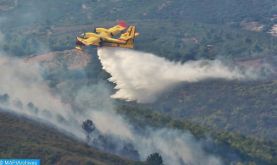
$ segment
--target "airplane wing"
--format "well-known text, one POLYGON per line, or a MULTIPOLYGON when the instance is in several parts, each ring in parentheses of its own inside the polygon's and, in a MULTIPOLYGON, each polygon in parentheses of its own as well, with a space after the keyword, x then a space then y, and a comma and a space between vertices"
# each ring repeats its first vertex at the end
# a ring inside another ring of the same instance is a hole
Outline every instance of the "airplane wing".
POLYGON ((112 43, 117 43, 122 44, 126 43, 126 40, 116 39, 108 37, 107 38, 103 38, 104 40, 104 41, 112 43))
POLYGON ((100 39, 100 37, 92 36, 88 36, 87 38, 77 37, 77 40, 87 46, 92 45, 99 45, 100 39))
POLYGON ((118 25, 117 25, 113 27, 108 29, 108 33, 109 31, 112 35, 116 35, 122 31, 126 29, 127 26, 125 22, 123 21, 119 21, 118 25))

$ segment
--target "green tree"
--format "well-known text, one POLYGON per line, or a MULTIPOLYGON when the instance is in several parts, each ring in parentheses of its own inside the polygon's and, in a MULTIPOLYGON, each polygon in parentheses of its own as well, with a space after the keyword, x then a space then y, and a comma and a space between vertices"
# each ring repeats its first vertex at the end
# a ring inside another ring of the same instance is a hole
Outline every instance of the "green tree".
POLYGON ((162 158, 159 153, 153 153, 148 156, 146 161, 147 165, 163 165, 163 161, 162 158))

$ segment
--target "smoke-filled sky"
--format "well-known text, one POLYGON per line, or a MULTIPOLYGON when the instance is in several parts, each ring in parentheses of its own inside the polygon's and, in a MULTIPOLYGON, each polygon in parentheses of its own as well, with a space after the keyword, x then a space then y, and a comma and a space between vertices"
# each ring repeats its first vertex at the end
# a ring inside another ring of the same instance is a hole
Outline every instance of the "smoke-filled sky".
POLYGON ((188 83, 200 81, 213 78, 232 80, 240 80, 257 78, 258 74, 253 68, 246 68, 243 70, 233 66, 233 67, 228 66, 219 60, 204 60, 192 61, 181 63, 172 62, 160 57, 156 56, 153 54, 127 49, 115 48, 102 48, 97 51, 104 70, 111 74, 111 78, 109 80, 115 83, 117 91, 112 97, 115 98, 129 100, 135 100, 139 102, 144 103, 155 101, 158 96, 162 93, 178 84, 188 82, 188 83))

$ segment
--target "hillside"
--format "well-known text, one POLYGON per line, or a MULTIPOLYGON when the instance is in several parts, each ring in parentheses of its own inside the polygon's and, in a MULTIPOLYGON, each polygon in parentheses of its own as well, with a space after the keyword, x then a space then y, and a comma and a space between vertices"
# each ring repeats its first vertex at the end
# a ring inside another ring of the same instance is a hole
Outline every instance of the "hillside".
MULTIPOLYGON (((227 0, 221 0, 199 1, 187 0, 183 1, 179 0, 163 0, 159 1, 151 0, 134 1, 116 0, 105 0, 101 1, 97 0, 86 0, 76 1, 72 0, 64 1, 58 1, 52 0, 44 1, 40 0, 36 1, 34 0, 18 1, 17 3, 9 0, 4 0, 0 5, 4 8, 10 7, 9 10, 4 10, 11 16, 15 16, 17 12, 26 12, 26 15, 22 15, 19 17, 24 17, 30 13, 40 13, 39 15, 35 15, 28 19, 29 21, 23 24, 34 23, 46 23, 47 21, 53 24, 61 24, 84 23, 88 21, 98 21, 107 18, 104 20, 112 20, 120 18, 123 19, 138 19, 142 20, 149 19, 158 19, 162 20, 167 19, 178 21, 201 22, 217 24, 224 24, 234 22, 239 22, 243 20, 252 20, 265 22, 270 21, 271 16, 276 15, 276 1, 272 0, 266 0, 262 1, 256 0, 244 0, 246 1, 235 0, 231 2, 227 0), (46 16, 42 19, 37 19, 42 16, 46 16)), ((22 24, 22 21, 17 23, 22 24)))
POLYGON ((191 84, 186 84, 167 94, 160 98, 156 105, 151 105, 159 110, 158 111, 183 120, 188 119, 202 125, 209 126, 216 130, 222 130, 239 133, 257 139, 272 140, 276 140, 277 136, 276 124, 276 111, 277 85, 276 80, 261 82, 237 82, 215 81, 202 82, 191 84))
POLYGON ((172 128, 185 131, 189 131, 199 140, 204 144, 208 142, 203 148, 211 153, 215 153, 219 155, 223 158, 225 164, 260 164, 258 165, 276 164, 277 145, 276 141, 263 140, 247 136, 234 132, 230 131, 226 131, 218 129, 212 129, 208 126, 196 124, 196 123, 189 119, 184 119, 180 118, 172 117, 164 113, 152 111, 156 109, 151 109, 143 107, 139 105, 126 104, 121 102, 117 108, 117 112, 123 115, 133 122, 142 129, 149 125, 153 126, 157 128, 172 128), (213 137, 211 141, 209 141, 209 137, 213 137))
POLYGON ((17 116, 13 114, 8 113, 1 110, 0 113, 0 132, 1 130, 0 139, 1 142, 0 147, 0 158, 32 158, 41 159, 41 163, 47 165, 61 164, 72 165, 80 164, 95 165, 120 165, 124 164, 128 165, 143 164, 141 163, 128 160, 106 153, 97 150, 93 148, 87 146, 87 145, 72 138, 68 135, 64 135, 52 128, 44 125, 45 124, 32 121, 27 118, 17 116))
MULTIPOLYGON (((0 134, 0 157, 25 157, 29 158, 41 157, 44 164, 142 164, 142 162, 137 162, 109 154, 112 153, 123 156, 127 156, 118 151, 116 146, 125 147, 119 134, 125 134, 127 130, 148 142, 152 140, 151 131, 167 128, 184 132, 191 132, 192 138, 196 138, 197 145, 204 146, 203 152, 219 158, 226 164, 247 164, 267 165, 276 164, 277 159, 277 117, 277 38, 274 33, 274 28, 277 24, 277 0, 204 0, 200 1, 190 0, 144 0, 138 1, 122 0, 4 0, 0 2, 0 48, 1 56, 14 57, 32 69, 32 64, 40 64, 39 72, 26 70, 21 66, 17 68, 16 63, 12 63, 11 72, 28 87, 31 80, 38 80, 31 74, 42 74, 38 82, 34 82, 34 88, 39 87, 29 93, 25 103, 18 100, 22 95, 18 86, 10 86, 9 82, 3 81, 3 87, 10 87, 8 92, 0 90, 0 102, 18 105, 22 111, 32 105, 30 113, 34 116, 46 112, 56 114, 56 109, 43 109, 40 105, 51 104, 55 107, 56 101, 52 102, 46 97, 38 101, 35 91, 48 97, 57 96, 62 103, 69 104, 73 108, 57 109, 62 111, 66 109, 66 115, 60 115, 52 119, 60 124, 73 124, 80 123, 85 118, 99 120, 101 128, 113 135, 107 138, 100 137, 100 144, 92 144, 90 147, 41 123, 31 121, 27 118, 18 116, 0 111, 0 132, 5 132, 0 134), (143 104, 110 99, 109 97, 115 90, 115 84, 108 82, 109 74, 103 70, 95 48, 89 48, 83 53, 73 50, 76 36, 87 31, 92 31, 97 27, 109 27, 116 24, 117 20, 126 20, 127 24, 135 24, 140 35, 136 40, 136 50, 151 53, 169 60, 184 63, 190 60, 195 61, 201 59, 219 59, 232 66, 262 68, 262 75, 260 79, 245 81, 206 80, 192 83, 182 83, 170 91, 162 94, 155 103, 143 104), (107 147, 100 148, 104 138, 107 147), (99 116, 98 110, 105 113, 99 116), (120 120, 122 128, 117 125, 120 120), (263 68, 270 65, 270 69, 263 68), (153 128, 149 132, 148 127, 153 128), (38 105, 32 104, 37 101, 38 105)), ((142 160, 149 154, 147 147, 141 147, 138 139, 131 144, 142 160)), ((185 154, 177 152, 173 154, 170 147, 164 155, 180 159, 185 154)), ((5 67, 1 73, 5 74, 5 67)), ((155 147, 152 152, 157 152, 155 147)))
POLYGON ((232 1, 231 4, 228 0, 220 1, 217 0, 196 2, 188 0, 186 1, 172 0, 139 2, 131 1, 89 1, 85 0, 79 1, 40 1, 27 0, 25 1, 19 1, 12 9, 0 14, 1 19, 0 23, 2 27, 1 31, 5 34, 5 42, 0 45, 5 51, 15 55, 20 56, 45 52, 52 50, 60 50, 71 49, 75 43, 75 36, 85 31, 92 31, 94 27, 101 26, 107 27, 115 24, 116 20, 123 19, 129 23, 138 25, 138 30, 141 34, 137 41, 137 49, 143 51, 152 52, 168 58, 172 60, 183 61, 201 58, 214 58, 220 56, 229 58, 244 57, 271 56, 276 52, 277 46, 272 43, 277 43, 277 38, 271 36, 267 33, 276 20, 272 18, 276 9, 276 5, 274 0, 259 1, 232 1), (259 32, 250 30, 256 25, 261 24, 264 28, 259 32), (146 8, 144 3, 148 3, 146 8))

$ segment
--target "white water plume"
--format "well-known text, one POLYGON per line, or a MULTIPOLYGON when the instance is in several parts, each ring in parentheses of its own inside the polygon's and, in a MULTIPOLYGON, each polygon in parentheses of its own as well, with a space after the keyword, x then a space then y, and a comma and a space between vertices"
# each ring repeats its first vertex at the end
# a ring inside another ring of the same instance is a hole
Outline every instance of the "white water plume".
POLYGON ((186 82, 196 82, 201 80, 214 78, 218 79, 237 80, 252 78, 258 77, 253 72, 252 68, 242 71, 235 67, 232 68, 227 66, 219 60, 207 60, 189 61, 185 63, 178 63, 169 61, 153 54, 126 49, 116 48, 100 48, 98 51, 99 58, 103 67, 111 76, 110 81, 115 83, 117 91, 112 97, 113 98, 123 99, 132 101, 133 100, 144 103, 155 101, 156 97, 163 92, 179 83, 186 82))

